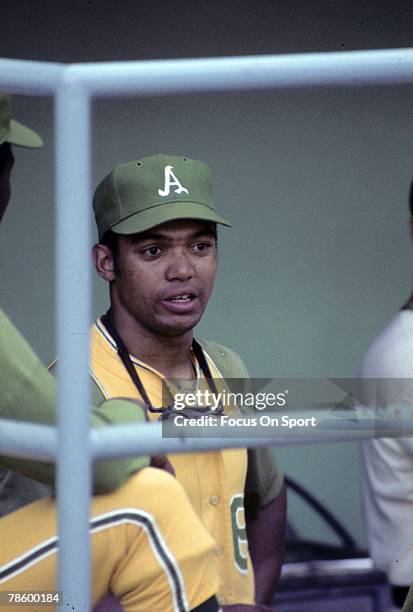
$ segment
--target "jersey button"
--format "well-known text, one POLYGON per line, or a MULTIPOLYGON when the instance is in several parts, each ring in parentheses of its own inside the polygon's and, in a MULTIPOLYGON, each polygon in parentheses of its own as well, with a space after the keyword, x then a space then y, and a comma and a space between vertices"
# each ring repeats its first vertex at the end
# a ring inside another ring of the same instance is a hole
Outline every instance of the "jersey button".
POLYGON ((220 497, 216 495, 214 495, 209 498, 209 502, 210 504, 215 506, 219 504, 220 500, 220 497))
POLYGON ((217 547, 214 552, 215 556, 218 557, 222 555, 223 553, 223 551, 222 547, 217 547))

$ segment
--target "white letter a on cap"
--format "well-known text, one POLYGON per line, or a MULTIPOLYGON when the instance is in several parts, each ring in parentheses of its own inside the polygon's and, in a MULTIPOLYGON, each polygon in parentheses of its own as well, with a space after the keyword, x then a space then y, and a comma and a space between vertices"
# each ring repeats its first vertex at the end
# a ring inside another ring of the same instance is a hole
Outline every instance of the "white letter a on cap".
POLYGON ((188 190, 184 187, 181 184, 172 171, 173 166, 167 165, 164 170, 165 176, 165 180, 164 189, 158 189, 158 194, 161 196, 166 196, 170 194, 171 186, 175 185, 177 188, 173 191, 178 194, 184 192, 188 195, 188 190))

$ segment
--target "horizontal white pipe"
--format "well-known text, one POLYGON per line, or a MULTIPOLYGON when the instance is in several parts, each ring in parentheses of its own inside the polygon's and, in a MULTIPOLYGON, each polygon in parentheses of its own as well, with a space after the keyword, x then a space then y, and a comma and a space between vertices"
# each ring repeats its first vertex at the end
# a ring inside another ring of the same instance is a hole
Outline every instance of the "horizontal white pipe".
MULTIPOLYGON (((283 446, 306 444, 357 441, 376 437, 370 423, 364 430, 348 429, 330 431, 304 432, 299 434, 291 431, 282 435, 278 433, 272 437, 263 437, 259 438, 254 436, 234 437, 234 428, 226 426, 222 428, 229 437, 181 438, 163 438, 161 425, 147 424, 142 434, 141 427, 123 425, 117 427, 118 432, 111 432, 112 427, 91 431, 91 454, 96 459, 100 458, 111 459, 139 455, 148 455, 152 456, 159 453, 178 453, 211 451, 222 448, 252 448, 268 446, 278 447, 283 446)), ((413 424, 411 430, 413 434, 413 424)))
POLYGON ((52 95, 56 92, 59 82, 66 68, 63 64, 47 62, 5 59, 0 59, 0 88, 3 90, 12 90, 12 92, 17 94, 52 95))
POLYGON ((80 83, 92 96, 147 95, 208 91, 239 90, 259 88, 281 88, 315 86, 352 86, 413 83, 413 48, 397 49, 255 56, 116 62, 104 62, 69 64, 7 59, 0 59, 0 87, 17 93, 41 95, 56 93, 61 79, 80 83))
MULTIPOLYGON (((317 428, 299 428, 299 436, 296 430, 286 430, 271 437, 259 438, 251 435, 240 438, 234 438, 234 428, 229 426, 221 428, 229 437, 185 438, 162 438, 162 424, 156 423, 137 425, 118 425, 96 428, 90 432, 89 441, 90 453, 94 459, 103 458, 108 459, 148 454, 205 451, 220 448, 273 446, 344 441, 357 441, 379 437, 413 436, 413 422, 410 409, 406 408, 406 418, 388 419, 361 418, 357 421, 351 419, 347 413, 328 415, 324 411, 298 412, 294 413, 294 418, 316 418, 317 428)), ((56 429, 51 426, 0 420, 0 455, 19 456, 23 453, 25 457, 49 460, 56 456, 57 446, 56 429)))
POLYGON ((19 457, 27 459, 37 459, 43 461, 50 461, 57 456, 57 429, 51 426, 8 420, 0 420, 0 455, 14 457, 19 457))
POLYGON ((401 49, 255 56, 120 62, 70 64, 65 70, 65 77, 81 81, 92 96, 152 95, 208 91, 241 90, 261 88, 286 88, 312 86, 350 86, 413 83, 413 48, 401 49))

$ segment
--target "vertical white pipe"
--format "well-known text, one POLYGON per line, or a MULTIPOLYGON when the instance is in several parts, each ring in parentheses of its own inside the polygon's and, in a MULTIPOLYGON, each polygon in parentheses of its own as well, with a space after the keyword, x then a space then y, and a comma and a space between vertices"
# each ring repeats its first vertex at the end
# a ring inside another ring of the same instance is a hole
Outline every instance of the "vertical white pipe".
POLYGON ((90 99, 75 79, 63 78, 56 97, 56 184, 57 206, 56 228, 57 346, 59 361, 58 469, 57 474, 59 541, 58 587, 63 593, 65 610, 88 610, 90 605, 89 514, 91 487, 91 476, 89 438, 90 389, 88 376, 90 308, 91 298, 89 252, 90 218, 90 99))

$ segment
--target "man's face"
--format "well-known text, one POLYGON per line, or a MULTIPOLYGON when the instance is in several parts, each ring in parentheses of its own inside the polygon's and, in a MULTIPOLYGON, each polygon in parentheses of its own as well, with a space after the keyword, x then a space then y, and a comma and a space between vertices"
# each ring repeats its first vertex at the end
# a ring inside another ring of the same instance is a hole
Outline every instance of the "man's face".
POLYGON ((116 264, 105 278, 111 282, 111 299, 116 318, 141 329, 158 335, 179 336, 191 330, 200 320, 210 297, 216 275, 217 261, 217 248, 212 226, 208 222, 192 220, 178 220, 159 225, 148 231, 130 236, 118 236, 118 254, 116 264))
POLYGON ((12 153, 10 143, 3 143, 0 147, 0 223, 8 205, 11 194, 11 189, 10 180, 11 172, 14 162, 14 158, 12 153))

